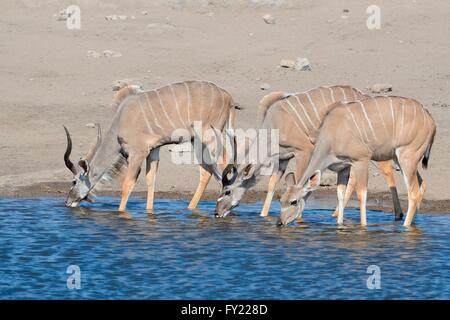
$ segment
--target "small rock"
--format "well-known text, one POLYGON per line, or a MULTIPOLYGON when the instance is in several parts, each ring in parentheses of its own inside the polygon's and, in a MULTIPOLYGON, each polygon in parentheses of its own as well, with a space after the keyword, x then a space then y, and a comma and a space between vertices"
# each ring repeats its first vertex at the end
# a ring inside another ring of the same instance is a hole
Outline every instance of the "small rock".
POLYGON ((436 107, 447 108, 449 105, 440 101, 435 101, 432 103, 432 107, 436 107))
POLYGON ((349 10, 347 9, 343 9, 343 11, 341 17, 341 18, 346 19, 349 17, 349 10))
POLYGON ((96 127, 95 123, 88 123, 84 125, 87 127, 90 128, 95 128, 96 127))
POLYGON ((100 58, 101 56, 102 55, 98 52, 94 50, 89 50, 86 55, 89 57, 96 58, 100 58))
POLYGON ((142 15, 148 15, 148 11, 142 11, 142 15))
POLYGON ((132 86, 142 91, 143 89, 142 83, 138 80, 134 79, 129 78, 131 79, 127 79, 117 80, 112 86, 112 91, 117 91, 126 86, 132 86))
POLYGON ((290 60, 285 60, 285 59, 280 61, 280 66, 284 68, 294 68, 296 63, 294 62, 296 61, 290 60))
POLYGON ((61 10, 58 14, 53 15, 55 16, 57 21, 65 21, 71 16, 71 12, 67 11, 69 10, 63 9, 65 10, 61 10))
POLYGON ((110 50, 105 50, 104 49, 103 54, 106 58, 112 57, 116 58, 114 57, 120 57, 123 55, 119 52, 117 52, 110 50))
POLYGON ((393 88, 393 86, 389 84, 375 84, 368 88, 372 93, 380 93, 391 92, 393 88))
POLYGON ((105 18, 107 21, 122 20, 126 20, 127 18, 127 16, 125 15, 107 15, 109 16, 105 16, 105 18))
POLYGON ((274 18, 269 14, 267 14, 263 16, 263 19, 266 24, 275 24, 276 22, 275 18, 274 18))
POLYGON ((271 89, 271 85, 267 83, 263 83, 260 85, 260 89, 264 91, 269 90, 271 89))
POLYGON ((298 71, 311 71, 311 68, 309 60, 306 58, 297 57, 294 68, 298 71))

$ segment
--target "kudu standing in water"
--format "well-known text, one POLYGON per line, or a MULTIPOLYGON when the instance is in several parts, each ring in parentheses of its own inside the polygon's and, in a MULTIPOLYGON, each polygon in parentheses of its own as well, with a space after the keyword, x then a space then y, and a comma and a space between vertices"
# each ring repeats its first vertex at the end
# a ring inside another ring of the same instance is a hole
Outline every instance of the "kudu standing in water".
POLYGON ((425 186, 417 169, 419 163, 422 158, 423 168, 427 168, 428 161, 436 130, 436 124, 429 112, 418 102, 412 99, 392 96, 393 97, 376 97, 348 103, 338 103, 325 117, 311 158, 306 169, 297 182, 292 174, 287 179, 290 185, 281 199, 281 210, 279 225, 287 225, 302 214, 305 205, 305 201, 313 190, 319 186, 321 174, 324 170, 329 169, 338 172, 338 224, 343 224, 344 204, 344 190, 349 178, 349 170, 353 171, 356 182, 356 189, 360 206, 361 225, 365 226, 367 222, 366 215, 366 205, 368 174, 368 167, 370 160, 381 161, 393 160, 400 166, 408 191, 408 210, 403 226, 410 226, 425 191, 425 186))
MULTIPOLYGON (((174 130, 181 129, 187 130, 191 134, 188 141, 192 141, 194 122, 201 122, 202 129, 208 129, 212 128, 222 131, 227 127, 233 128, 235 124, 235 105, 230 94, 213 83, 205 81, 186 81, 165 86, 151 91, 142 92, 128 88, 124 88, 120 90, 130 90, 129 94, 118 92, 112 107, 118 108, 113 118, 112 124, 106 135, 102 137, 99 129, 96 145, 89 151, 86 158, 79 161, 77 165, 73 164, 69 157, 72 149, 72 143, 70 135, 66 128, 67 142, 67 148, 64 157, 65 164, 74 175, 73 185, 70 190, 66 202, 67 206, 75 207, 83 200, 89 200, 89 196, 103 183, 110 181, 112 177, 123 173, 122 192, 119 211, 125 211, 128 198, 139 175, 142 162, 146 159, 146 180, 148 188, 147 201, 147 210, 152 211, 153 203, 155 180, 159 159, 159 147, 169 144, 186 143, 173 137, 174 130)), ((200 181, 196 191, 190 203, 189 208, 196 207, 213 173, 217 176, 217 168, 205 163, 200 163, 200 181)), ((214 148, 214 139, 203 139, 203 146, 214 148)))
MULTIPOLYGON (((353 101, 369 97, 358 90, 346 85, 337 85, 328 87, 319 87, 302 93, 290 94, 282 92, 274 92, 264 97, 260 102, 260 111, 262 115, 262 123, 260 127, 269 131, 273 129, 279 129, 279 162, 269 180, 267 195, 260 216, 267 216, 269 211, 277 183, 284 173, 291 159, 295 159, 295 176, 301 176, 306 168, 313 151, 314 146, 322 121, 330 106, 339 101, 353 101)), ((222 191, 216 205, 216 216, 226 216, 230 210, 237 206, 246 191, 256 184, 256 180, 262 165, 267 165, 267 159, 258 159, 258 164, 239 164, 227 167, 223 174, 222 183, 222 191)), ((390 188, 393 199, 396 218, 401 219, 402 214, 397 193, 392 165, 390 161, 383 161, 378 163, 378 167, 382 172, 390 188)), ((346 204, 351 195, 350 191, 346 197, 346 204)))

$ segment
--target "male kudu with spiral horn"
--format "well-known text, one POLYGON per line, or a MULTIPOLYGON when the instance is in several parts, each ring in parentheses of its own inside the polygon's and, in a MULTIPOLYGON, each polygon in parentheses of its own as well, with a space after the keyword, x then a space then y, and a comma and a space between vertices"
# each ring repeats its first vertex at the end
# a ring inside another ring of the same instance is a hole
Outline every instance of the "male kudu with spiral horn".
MULTIPOLYGON (((66 206, 76 207, 82 200, 89 200, 89 196, 104 183, 110 181, 113 176, 123 175, 121 200, 119 210, 124 212, 130 194, 139 175, 142 162, 146 159, 146 180, 148 188, 147 201, 147 210, 153 210, 153 203, 155 179, 159 161, 159 150, 162 145, 191 142, 194 136, 193 128, 194 122, 201 123, 203 129, 213 128, 222 131, 227 127, 233 128, 235 124, 235 109, 238 109, 229 93, 211 82, 203 81, 187 81, 171 84, 154 90, 142 92, 134 90, 124 89, 130 91, 130 95, 121 97, 115 100, 121 101, 120 106, 114 105, 117 109, 109 131, 102 137, 100 132, 95 146, 86 158, 79 161, 77 165, 73 164, 69 157, 72 149, 72 141, 69 133, 66 128, 67 142, 67 148, 64 156, 65 164, 74 175, 73 185, 66 200, 66 206), (178 137, 174 138, 173 133, 180 129, 190 132, 190 137, 185 137, 188 141, 180 141, 178 137)), ((220 178, 215 164, 200 163, 200 181, 196 191, 190 203, 189 208, 196 207, 212 175, 220 178)), ((203 146, 214 148, 215 141, 211 139, 203 139, 203 146)))

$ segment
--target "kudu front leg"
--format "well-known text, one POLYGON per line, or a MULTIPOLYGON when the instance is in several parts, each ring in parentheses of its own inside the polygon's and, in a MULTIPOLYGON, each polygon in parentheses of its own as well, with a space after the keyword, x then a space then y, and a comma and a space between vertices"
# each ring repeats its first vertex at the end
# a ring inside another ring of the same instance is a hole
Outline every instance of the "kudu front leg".
POLYGON ((366 208, 367 196, 368 174, 368 170, 369 160, 362 160, 355 163, 352 170, 354 170, 356 181, 356 189, 359 202, 360 206, 360 222, 361 226, 366 226, 367 224, 366 208))
POLYGON ((138 154, 133 155, 131 153, 127 159, 128 163, 128 167, 124 178, 122 184, 122 191, 121 200, 119 208, 119 211, 124 212, 126 209, 126 205, 129 197, 134 187, 140 172, 141 165, 145 157, 145 156, 138 154))
POLYGON ((199 183, 196 190, 194 195, 189 204, 188 209, 192 210, 196 208, 213 174, 201 166, 199 166, 200 178, 199 183))
MULTIPOLYGON (((353 171, 351 169, 350 172, 349 178, 347 182, 347 185, 345 189, 345 193, 344 197, 343 206, 344 210, 346 208, 355 189, 356 183, 356 179, 353 171)), ((332 215, 332 217, 338 217, 339 209, 339 204, 332 215)))
POLYGON ((260 216, 264 217, 268 216, 268 215, 273 198, 276 186, 279 180, 280 180, 284 173, 287 167, 288 161, 280 161, 278 170, 270 176, 267 193, 263 207, 261 211, 260 216))

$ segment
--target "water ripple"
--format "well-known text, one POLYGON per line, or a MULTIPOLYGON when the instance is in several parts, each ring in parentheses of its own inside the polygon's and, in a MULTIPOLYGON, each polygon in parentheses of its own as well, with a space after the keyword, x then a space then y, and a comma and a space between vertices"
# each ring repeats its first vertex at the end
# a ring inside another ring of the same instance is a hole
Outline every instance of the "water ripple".
POLYGON ((215 203, 205 202, 194 212, 186 211, 187 201, 158 200, 155 204, 157 211, 152 215, 146 215, 144 201, 139 199, 130 201, 128 217, 115 211, 119 200, 115 198, 101 198, 98 203, 74 209, 64 208, 62 199, 54 198, 32 199, 0 199, 0 298, 7 299, 332 299, 450 299, 450 215, 418 214, 416 226, 407 230, 389 214, 377 211, 368 211, 368 228, 359 227, 359 214, 357 210, 346 210, 346 226, 337 227, 329 210, 314 209, 305 212, 303 223, 282 229, 275 227, 277 204, 273 206, 272 216, 263 219, 257 214, 262 204, 243 205, 237 209, 235 216, 219 219, 210 217, 215 203), (69 290, 66 285, 67 276, 66 270, 69 265, 78 265, 81 270, 81 290, 69 290), (368 265, 378 265, 381 271, 381 290, 371 290, 366 286, 368 265))

